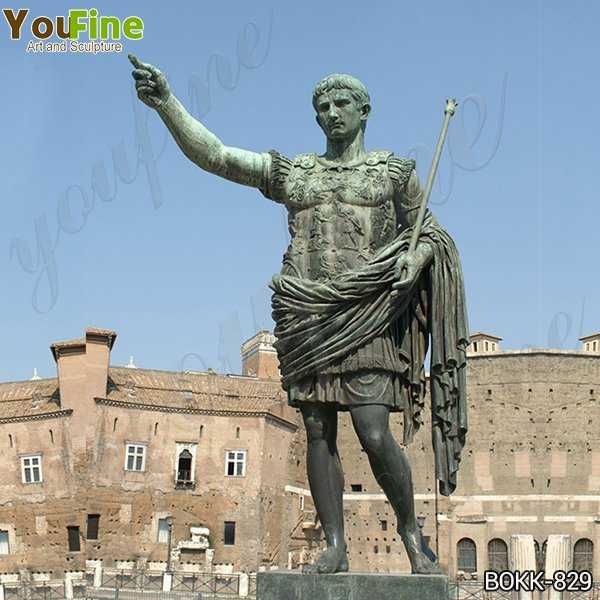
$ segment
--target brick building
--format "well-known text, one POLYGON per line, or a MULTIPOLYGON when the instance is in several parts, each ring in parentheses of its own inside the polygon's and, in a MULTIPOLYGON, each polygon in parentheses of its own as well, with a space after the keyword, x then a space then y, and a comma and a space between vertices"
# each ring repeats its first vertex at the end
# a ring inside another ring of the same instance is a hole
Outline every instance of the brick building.
MULTIPOLYGON (((543 569, 545 542, 550 534, 570 535, 574 563, 577 568, 588 567, 600 578, 600 454, 600 334, 582 338, 582 350, 529 349, 525 350, 500 350, 501 338, 483 333, 473 334, 468 353, 468 376, 469 430, 460 470, 456 492, 448 498, 437 494, 433 478, 433 460, 428 421, 408 449, 415 487, 417 512, 446 572, 454 577, 459 570, 481 579, 486 568, 509 565, 510 536, 514 534, 532 534, 535 540, 539 566, 543 569)), ((353 541, 351 560, 353 565, 384 571, 406 570, 407 566, 394 527, 394 516, 371 474, 366 456, 356 441, 348 418, 343 417, 340 449, 349 490, 346 519, 348 535, 353 541)), ((393 424, 397 440, 402 438, 401 415, 393 424)))
POLYGON ((272 336, 263 332, 246 347, 253 376, 182 373, 109 366, 110 351, 117 335, 110 331, 88 328, 83 339, 53 343, 51 349, 57 364, 58 378, 0 384, 0 443, 4 466, 0 482, 0 571, 84 569, 86 559, 102 559, 106 564, 116 560, 166 561, 169 542, 180 562, 200 562, 209 568, 213 562, 254 571, 263 563, 272 564, 289 545, 297 524, 306 520, 296 495, 282 493, 286 485, 305 487, 305 476, 297 442, 298 414, 285 403, 272 350, 258 353, 258 347, 272 336), (191 544, 190 526, 209 528, 203 543, 191 544))
MULTIPOLYGON (((84 570, 87 561, 101 561, 108 567, 125 560, 164 566, 170 553, 170 568, 192 564, 204 569, 256 570, 267 565, 296 566, 316 553, 321 538, 305 475, 305 435, 298 412, 288 407, 279 380, 272 335, 262 331, 242 345, 243 375, 166 371, 110 366, 110 352, 117 334, 108 330, 88 329, 82 339, 53 343, 51 349, 57 364, 58 378, 0 384, 0 445, 3 467, 0 477, 0 572, 84 570)), ((506 565, 511 534, 533 534, 542 557, 546 538, 553 533, 570 534, 577 567, 588 566, 600 575, 600 494, 600 334, 582 338, 582 350, 501 350, 499 337, 480 332, 474 335, 468 355, 469 432, 456 492, 449 498, 438 495, 434 483, 429 418, 409 449, 419 518, 444 568, 452 577, 459 571, 476 576, 489 566, 506 565)), ((345 514, 352 570, 407 571, 409 566, 395 529, 395 517, 372 476, 365 453, 360 449, 347 414, 340 414, 339 445, 346 478, 345 514)), ((402 415, 393 415, 393 430, 401 440, 402 415)))

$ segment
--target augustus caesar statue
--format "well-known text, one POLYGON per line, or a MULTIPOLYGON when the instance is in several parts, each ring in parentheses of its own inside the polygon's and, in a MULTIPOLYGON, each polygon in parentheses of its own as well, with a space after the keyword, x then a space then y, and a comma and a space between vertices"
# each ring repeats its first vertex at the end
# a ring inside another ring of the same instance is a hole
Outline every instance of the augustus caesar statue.
POLYGON ((312 97, 317 122, 326 135, 326 151, 323 155, 303 154, 291 159, 275 151, 256 153, 227 146, 190 115, 169 89, 166 79, 157 68, 130 56, 138 97, 158 112, 185 155, 202 169, 241 184, 258 188, 266 197, 287 207, 291 242, 283 258, 281 274, 273 277, 273 313, 282 381, 291 405, 301 410, 308 437, 307 465, 309 484, 328 547, 307 571, 315 574, 348 571, 342 504, 344 478, 336 443, 338 410, 347 410, 374 474, 398 517, 398 531, 408 553, 413 573, 440 573, 436 557, 423 541, 415 516, 411 471, 406 455, 389 432, 389 412, 404 412, 404 443, 408 444, 422 423, 425 389, 424 359, 431 339, 430 391, 436 475, 443 495, 453 493, 467 428, 465 376, 465 351, 468 341, 463 282, 458 253, 451 238, 427 211, 416 250, 409 252, 409 241, 422 193, 413 160, 397 157, 390 151, 365 151, 364 134, 371 107, 368 93, 363 83, 348 75, 330 75, 317 84, 312 97))

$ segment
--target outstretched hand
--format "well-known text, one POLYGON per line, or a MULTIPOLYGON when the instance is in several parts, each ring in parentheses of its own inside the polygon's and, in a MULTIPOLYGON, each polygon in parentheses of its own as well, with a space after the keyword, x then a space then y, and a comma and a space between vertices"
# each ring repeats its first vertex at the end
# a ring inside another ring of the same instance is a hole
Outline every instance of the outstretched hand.
POLYGON ((169 87, 166 78, 159 69, 150 64, 141 62, 135 55, 129 53, 128 57, 134 68, 132 75, 136 82, 135 84, 137 93, 139 99, 151 108, 157 109, 168 100, 170 93, 169 87))

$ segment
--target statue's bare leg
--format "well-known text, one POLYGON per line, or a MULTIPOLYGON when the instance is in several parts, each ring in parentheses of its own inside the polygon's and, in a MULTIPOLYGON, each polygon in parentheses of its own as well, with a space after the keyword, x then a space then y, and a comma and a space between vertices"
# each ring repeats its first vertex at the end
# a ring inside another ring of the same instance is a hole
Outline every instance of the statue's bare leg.
POLYGON ((348 564, 344 534, 343 511, 343 496, 344 478, 336 443, 337 433, 337 412, 334 406, 311 403, 303 403, 301 409, 307 434, 307 467, 309 483, 313 500, 326 538, 327 548, 312 565, 305 567, 304 572, 311 573, 331 573, 348 571, 348 564))
POLYGON ((351 408, 352 421, 362 446, 366 452, 375 477, 386 495, 398 518, 398 532, 405 546, 411 565, 412 573, 441 573, 439 565, 431 560, 427 554, 434 556, 424 544, 415 516, 413 486, 410 465, 404 452, 397 443, 389 428, 389 409, 383 405, 364 405, 351 408))

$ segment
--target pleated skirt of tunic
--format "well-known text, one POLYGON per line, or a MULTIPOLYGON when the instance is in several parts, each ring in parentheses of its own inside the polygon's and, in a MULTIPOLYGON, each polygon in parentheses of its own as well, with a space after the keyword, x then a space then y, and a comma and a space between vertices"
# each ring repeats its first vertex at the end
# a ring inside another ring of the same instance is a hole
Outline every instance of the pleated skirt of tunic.
POLYGON ((348 410, 354 406, 374 404, 387 406, 392 411, 403 411, 408 398, 408 385, 405 375, 408 366, 401 360, 395 334, 395 327, 390 327, 384 334, 373 339, 353 352, 313 374, 291 384, 288 393, 288 404, 298 409, 303 402, 311 402, 335 405, 338 410, 348 410))

